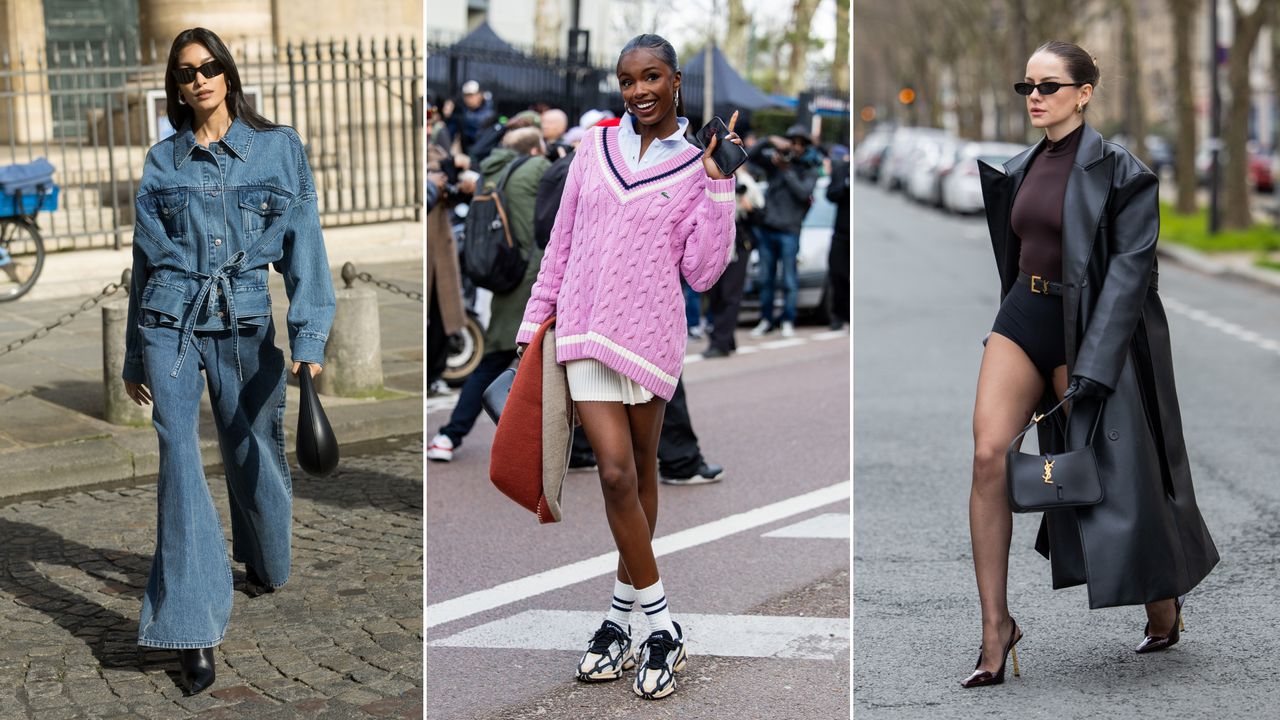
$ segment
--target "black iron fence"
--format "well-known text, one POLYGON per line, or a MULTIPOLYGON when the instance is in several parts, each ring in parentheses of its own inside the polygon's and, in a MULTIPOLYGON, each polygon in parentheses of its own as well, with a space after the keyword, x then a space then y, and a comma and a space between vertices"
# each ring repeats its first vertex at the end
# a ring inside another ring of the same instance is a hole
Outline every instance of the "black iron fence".
MULTIPOLYGON (((37 53, 0 53, 0 164, 17 163, 44 156, 56 166, 55 180, 61 187, 60 209, 39 218, 46 245, 53 250, 121 246, 132 237, 133 203, 147 148, 172 131, 166 118, 163 78, 165 55, 154 48, 127 48, 122 41, 53 46, 37 53)), ((350 40, 233 48, 247 98, 270 120, 295 127, 303 140, 314 175, 322 221, 327 226, 420 219, 422 199, 421 135, 422 55, 415 39, 350 40)))

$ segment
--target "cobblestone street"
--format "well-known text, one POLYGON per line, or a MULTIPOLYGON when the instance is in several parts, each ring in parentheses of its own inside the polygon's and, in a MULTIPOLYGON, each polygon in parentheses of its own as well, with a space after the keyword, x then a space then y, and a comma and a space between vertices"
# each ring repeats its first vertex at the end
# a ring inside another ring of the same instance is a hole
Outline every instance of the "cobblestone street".
MULTIPOLYGON (((367 444, 358 455, 345 449, 340 470, 326 479, 314 479, 293 468, 294 514, 293 573, 288 583, 274 593, 251 598, 243 592, 244 567, 234 563, 235 605, 225 641, 216 651, 217 681, 209 691, 186 699, 179 688, 176 653, 137 647, 137 616, 154 545, 156 490, 154 483, 131 488, 74 493, 0 507, 0 718, 279 718, 422 717, 422 441, 417 437, 367 444)), ((226 534, 229 530, 225 482, 213 474, 209 482, 226 534)))

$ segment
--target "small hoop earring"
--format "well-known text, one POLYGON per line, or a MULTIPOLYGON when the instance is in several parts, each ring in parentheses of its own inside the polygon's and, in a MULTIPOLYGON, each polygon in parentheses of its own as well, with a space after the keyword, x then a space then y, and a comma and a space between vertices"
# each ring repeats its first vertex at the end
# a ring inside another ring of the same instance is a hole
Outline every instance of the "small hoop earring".
POLYGON ((680 92, 677 88, 675 96, 675 108, 677 108, 677 112, 680 105, 680 92))
POLYGON ((1083 105, 1081 104, 1077 104, 1076 111, 1077 114, 1082 114, 1083 110, 1083 105))
POLYGON ((179 94, 178 101, 180 105, 186 105, 186 104, 185 100, 181 94, 179 94))
POLYGON ((624 113, 630 113, 629 105, 628 103, 624 101, 624 113))

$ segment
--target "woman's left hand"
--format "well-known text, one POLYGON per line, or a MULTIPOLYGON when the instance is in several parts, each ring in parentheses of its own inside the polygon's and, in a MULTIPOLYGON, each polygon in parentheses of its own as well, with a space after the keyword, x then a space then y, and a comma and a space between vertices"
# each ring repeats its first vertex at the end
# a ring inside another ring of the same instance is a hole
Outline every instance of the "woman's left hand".
MULTIPOLYGON (((323 369, 321 365, 314 363, 306 363, 310 366, 311 372, 311 376, 314 378, 321 374, 323 369)), ((296 361, 292 365, 291 373, 296 376, 299 372, 300 368, 303 363, 296 361)))
MULTIPOLYGON (((720 171, 712 158, 712 154, 719 141, 718 135, 713 137, 704 152, 702 159, 706 173, 712 179, 721 180, 729 177, 720 171)), ((727 139, 737 145, 741 146, 742 142, 738 135, 734 132, 734 129, 739 113, 736 109, 727 125, 728 132, 727 139)))

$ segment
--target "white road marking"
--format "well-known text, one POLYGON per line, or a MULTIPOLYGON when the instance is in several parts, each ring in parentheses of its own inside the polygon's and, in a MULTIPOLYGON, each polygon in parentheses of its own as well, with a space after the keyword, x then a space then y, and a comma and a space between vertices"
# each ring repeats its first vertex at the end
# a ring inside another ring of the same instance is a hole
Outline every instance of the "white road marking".
POLYGON ((819 333, 811 336, 809 339, 816 341, 822 341, 841 338, 846 338, 849 336, 849 332, 844 329, 839 330, 829 331, 819 333))
MULTIPOLYGON (((617 552, 613 551, 430 605, 425 610, 427 628, 446 623, 613 572, 617 566, 617 552)), ((851 482, 843 481, 826 487, 670 534, 653 540, 654 555, 658 557, 707 543, 830 504, 848 500, 851 494, 851 482)))
POLYGON ((790 338, 762 343, 758 346, 762 349, 779 349, 798 346, 808 343, 805 338, 790 338))
POLYGON ((1267 338, 1254 331, 1227 320, 1204 311, 1187 305, 1175 299, 1165 297, 1161 299, 1165 307, 1171 311, 1189 318, 1206 326, 1218 330, 1223 333, 1271 353, 1280 354, 1280 343, 1273 339, 1267 338))
MULTIPOLYGON (((849 653, 849 618, 825 618, 747 615, 718 615, 675 612, 673 616, 685 633, 688 653, 695 658, 702 656, 776 658, 830 661, 849 653)), ((581 653, 604 617, 601 611, 527 610, 515 615, 474 627, 444 638, 430 641, 428 645, 443 647, 496 648, 527 650, 560 650, 581 653)), ((633 643, 637 645, 647 634, 647 622, 637 612, 631 622, 633 643)))
POLYGON ((766 533, 761 537, 788 538, 824 538, 849 540, 851 536, 850 529, 851 518, 849 514, 829 513, 820 515, 766 533))

